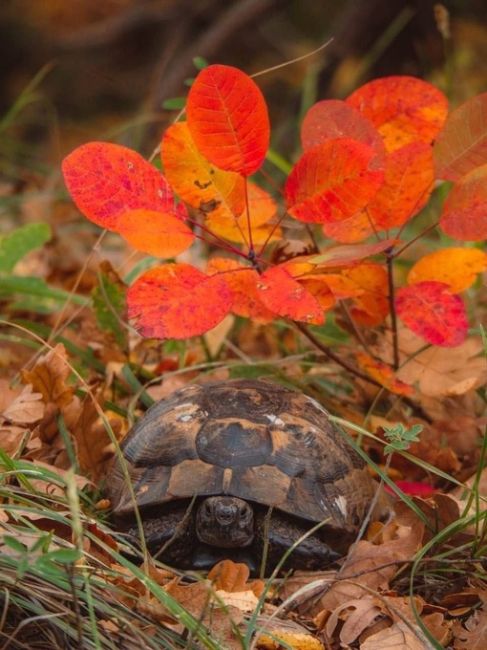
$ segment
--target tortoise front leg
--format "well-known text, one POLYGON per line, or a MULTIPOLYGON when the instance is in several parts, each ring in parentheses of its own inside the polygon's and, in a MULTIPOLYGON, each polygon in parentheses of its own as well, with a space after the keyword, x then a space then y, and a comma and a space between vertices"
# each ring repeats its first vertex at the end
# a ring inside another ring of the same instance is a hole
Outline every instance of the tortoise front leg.
POLYGON ((257 516, 257 532, 255 544, 256 552, 262 559, 265 549, 265 538, 268 545, 265 572, 266 576, 281 561, 283 557, 292 546, 297 544, 284 563, 283 568, 305 570, 322 570, 341 557, 340 553, 333 549, 317 532, 301 540, 304 535, 314 524, 299 521, 282 513, 273 511, 270 516, 263 514, 257 516))

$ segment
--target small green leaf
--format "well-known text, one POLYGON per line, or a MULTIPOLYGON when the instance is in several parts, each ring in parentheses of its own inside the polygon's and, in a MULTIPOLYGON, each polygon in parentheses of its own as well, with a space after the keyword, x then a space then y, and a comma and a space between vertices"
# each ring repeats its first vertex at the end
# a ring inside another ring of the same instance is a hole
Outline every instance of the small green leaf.
POLYGON ((24 555, 27 551, 26 545, 16 539, 16 538, 9 535, 4 535, 2 539, 4 545, 8 547, 16 552, 24 555))
POLYGON ((76 562, 80 557, 80 553, 78 549, 72 548, 74 549, 57 549, 48 553, 43 558, 52 562, 57 562, 63 564, 70 564, 76 562))
POLYGON ((174 97, 176 98, 171 98, 164 101, 161 107, 166 110, 180 110, 184 108, 186 104, 186 97, 174 97))
POLYGON ((14 276, 4 277, 0 277, 0 297, 8 296, 18 294, 51 299, 63 302, 69 299, 75 304, 82 305, 87 305, 88 301, 85 297, 65 291, 61 289, 51 288, 45 281, 40 278, 27 276, 25 277, 18 277, 14 276))
POLYGON ((193 58, 193 63, 196 69, 201 70, 205 68, 209 65, 208 61, 203 57, 199 56, 197 56, 193 58))
POLYGON ((8 234, 0 236, 0 274, 4 274, 11 273, 17 263, 29 252, 41 246, 51 238, 51 231, 49 226, 44 223, 31 223, 20 227, 8 234))
POLYGON ((416 424, 407 429, 402 423, 397 423, 396 425, 389 427, 384 427, 384 435, 389 443, 384 448, 384 454, 390 454, 396 451, 401 451, 406 450, 410 447, 411 443, 419 441, 418 435, 423 429, 423 425, 416 424))

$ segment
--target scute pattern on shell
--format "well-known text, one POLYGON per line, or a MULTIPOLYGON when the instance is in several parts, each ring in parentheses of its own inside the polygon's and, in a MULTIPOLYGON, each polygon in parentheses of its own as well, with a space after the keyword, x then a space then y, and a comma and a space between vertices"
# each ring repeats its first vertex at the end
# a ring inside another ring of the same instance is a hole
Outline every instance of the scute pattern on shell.
MULTIPOLYGON (((376 490, 376 484, 369 475, 362 460, 349 446, 331 422, 325 409, 313 399, 284 387, 261 380, 234 380, 202 385, 189 385, 151 407, 132 429, 122 445, 139 508, 156 506, 178 499, 209 495, 227 494, 270 506, 308 520, 318 522, 328 518, 330 527, 353 530, 360 524, 376 490)), ((133 508, 121 467, 116 464, 108 487, 115 514, 120 517, 131 515, 133 508)))

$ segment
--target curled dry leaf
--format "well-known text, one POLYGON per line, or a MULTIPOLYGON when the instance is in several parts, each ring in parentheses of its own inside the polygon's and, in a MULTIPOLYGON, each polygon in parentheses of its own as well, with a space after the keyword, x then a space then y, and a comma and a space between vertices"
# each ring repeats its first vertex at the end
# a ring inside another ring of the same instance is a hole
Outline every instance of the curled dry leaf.
POLYGON ((363 598, 350 600, 335 608, 329 617, 326 623, 326 631, 329 637, 333 637, 334 633, 339 621, 343 622, 339 635, 341 643, 346 647, 355 641, 381 614, 381 610, 376 604, 373 597, 369 596, 364 596, 363 598))
POLYGON ((223 560, 214 566, 208 574, 208 579, 212 581, 214 589, 221 591, 222 590, 230 593, 235 592, 245 592, 251 589, 256 596, 260 597, 264 588, 264 582, 261 580, 253 580, 249 582, 249 577, 250 573, 247 565, 242 563, 236 563, 230 560, 223 560))
POLYGON ((337 575, 335 581, 314 607, 313 612, 317 614, 324 610, 333 611, 344 603, 351 600, 360 599, 369 592, 362 588, 361 584, 373 591, 384 591, 389 588, 389 584, 403 562, 411 559, 416 551, 421 547, 424 531, 424 524, 410 511, 401 514, 401 518, 397 518, 384 527, 381 536, 382 543, 373 543, 362 539, 352 547, 343 568, 337 575))
POLYGON ((52 403, 61 408, 69 404, 73 397, 73 388, 68 385, 68 379, 70 372, 67 355, 64 345, 60 343, 39 359, 32 370, 22 370, 22 379, 25 384, 32 384, 33 390, 42 394, 45 404, 52 403))
POLYGON ((451 348, 429 347, 424 349, 424 341, 409 330, 402 328, 399 332, 399 338, 401 357, 401 367, 397 373, 397 377, 408 384, 417 384, 421 393, 432 397, 461 395, 483 384, 487 377, 487 368, 483 352, 483 346, 480 338, 471 337, 457 347, 451 348))
POLYGON ((22 390, 4 410, 0 413, 0 417, 2 417, 14 424, 32 424, 42 419, 45 409, 45 404, 43 401, 43 395, 39 392, 33 392, 33 385, 27 384, 22 390))
POLYGON ((425 650, 424 636, 419 636, 419 631, 416 633, 402 621, 398 621, 391 626, 383 629, 377 633, 370 636, 360 645, 360 650, 378 650, 379 647, 382 650, 425 650))

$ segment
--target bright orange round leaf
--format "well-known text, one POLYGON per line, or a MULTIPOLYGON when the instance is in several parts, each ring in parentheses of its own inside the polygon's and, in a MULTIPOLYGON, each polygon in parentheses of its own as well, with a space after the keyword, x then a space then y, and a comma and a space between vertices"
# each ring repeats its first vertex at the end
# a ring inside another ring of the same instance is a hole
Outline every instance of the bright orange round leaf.
POLYGON ((349 217, 364 207, 373 197, 383 181, 383 171, 378 166, 377 156, 369 145, 346 138, 340 138, 327 141, 305 152, 293 168, 287 179, 285 186, 285 195, 289 213, 301 221, 323 223, 340 221, 349 217))
POLYGON ((349 105, 357 109, 363 115, 372 122, 382 136, 387 151, 391 152, 412 142, 421 141, 430 145, 443 126, 447 115, 448 103, 446 98, 442 92, 432 85, 420 79, 408 76, 391 76, 374 80, 364 85, 351 94, 346 100, 349 105))
POLYGON ((183 339, 202 334, 216 326, 230 311, 232 304, 232 295, 221 275, 209 276, 188 264, 166 264, 149 270, 139 277, 127 292, 128 316, 135 320, 135 326, 142 336, 149 338, 174 339, 183 339))
POLYGON ((317 299, 292 277, 286 269, 281 266, 276 266, 269 269, 262 274, 257 285, 260 299, 269 310, 280 316, 289 318, 293 320, 316 324, 320 324, 324 322, 323 311, 317 299))
POLYGON ((341 271, 341 277, 354 284, 356 288, 363 292, 352 299, 354 304, 350 311, 354 319, 358 324, 371 327, 381 324, 389 313, 388 290, 388 278, 385 266, 371 262, 365 262, 349 269, 345 269, 341 271))
POLYGON ((257 286, 260 277, 255 269, 245 266, 234 260, 226 258, 214 258, 209 261, 207 268, 207 272, 210 276, 216 273, 221 273, 232 295, 232 306, 231 311, 237 315, 244 317, 251 318, 256 322, 266 323, 270 322, 276 318, 275 314, 267 309, 261 301, 257 286))
POLYGON ((156 257, 173 257, 185 251, 194 241, 194 235, 190 228, 180 219, 171 214, 141 209, 123 213, 119 218, 117 224, 117 231, 135 248, 140 251, 156 257))
POLYGON ((144 209, 172 214, 175 210, 173 192, 164 177, 156 168, 134 151, 123 146, 104 142, 90 142, 77 148, 64 159, 62 166, 65 182, 73 200, 81 212, 89 219, 101 227, 116 231, 119 216, 125 212, 136 209, 144 209))
POLYGON ((438 178, 455 181, 478 167, 487 163, 487 93, 483 93, 470 99, 450 113, 443 128, 435 142, 434 149, 434 159, 438 178))
POLYGON ((477 275, 487 269, 487 253, 475 248, 461 248, 453 247, 439 250, 426 255, 416 262, 409 272, 408 277, 408 283, 411 284, 431 280, 444 283, 448 285, 452 293, 459 293, 467 289, 475 282, 477 275))
POLYGON ((236 173, 219 169, 206 160, 196 147, 186 122, 179 122, 169 127, 164 134, 161 145, 161 153, 165 175, 175 192, 189 205, 200 210, 205 216, 217 219, 228 218, 232 215, 242 213, 245 206, 245 182, 241 175, 236 173))
POLYGON ((487 238, 487 164, 475 169, 459 180, 452 188, 444 204, 440 222, 441 229, 451 237, 464 241, 481 241, 487 238))
POLYGON ((397 313, 406 326, 419 336, 434 345, 446 347, 454 347, 460 345, 465 339, 467 335, 468 325, 464 304, 460 296, 452 294, 447 284, 434 281, 426 281, 400 288, 397 292, 395 301, 397 313))
POLYGON ((223 65, 210 65, 199 73, 194 82, 189 93, 186 109, 189 130, 199 151, 212 163, 222 169, 239 173, 245 176, 252 174, 260 168, 266 155, 269 144, 270 128, 266 102, 259 88, 251 78, 239 69, 223 65))
POLYGON ((371 218, 369 217, 366 208, 345 219, 340 221, 327 223, 323 224, 323 232, 329 238, 344 244, 352 244, 362 241, 371 235, 374 231, 371 218))

